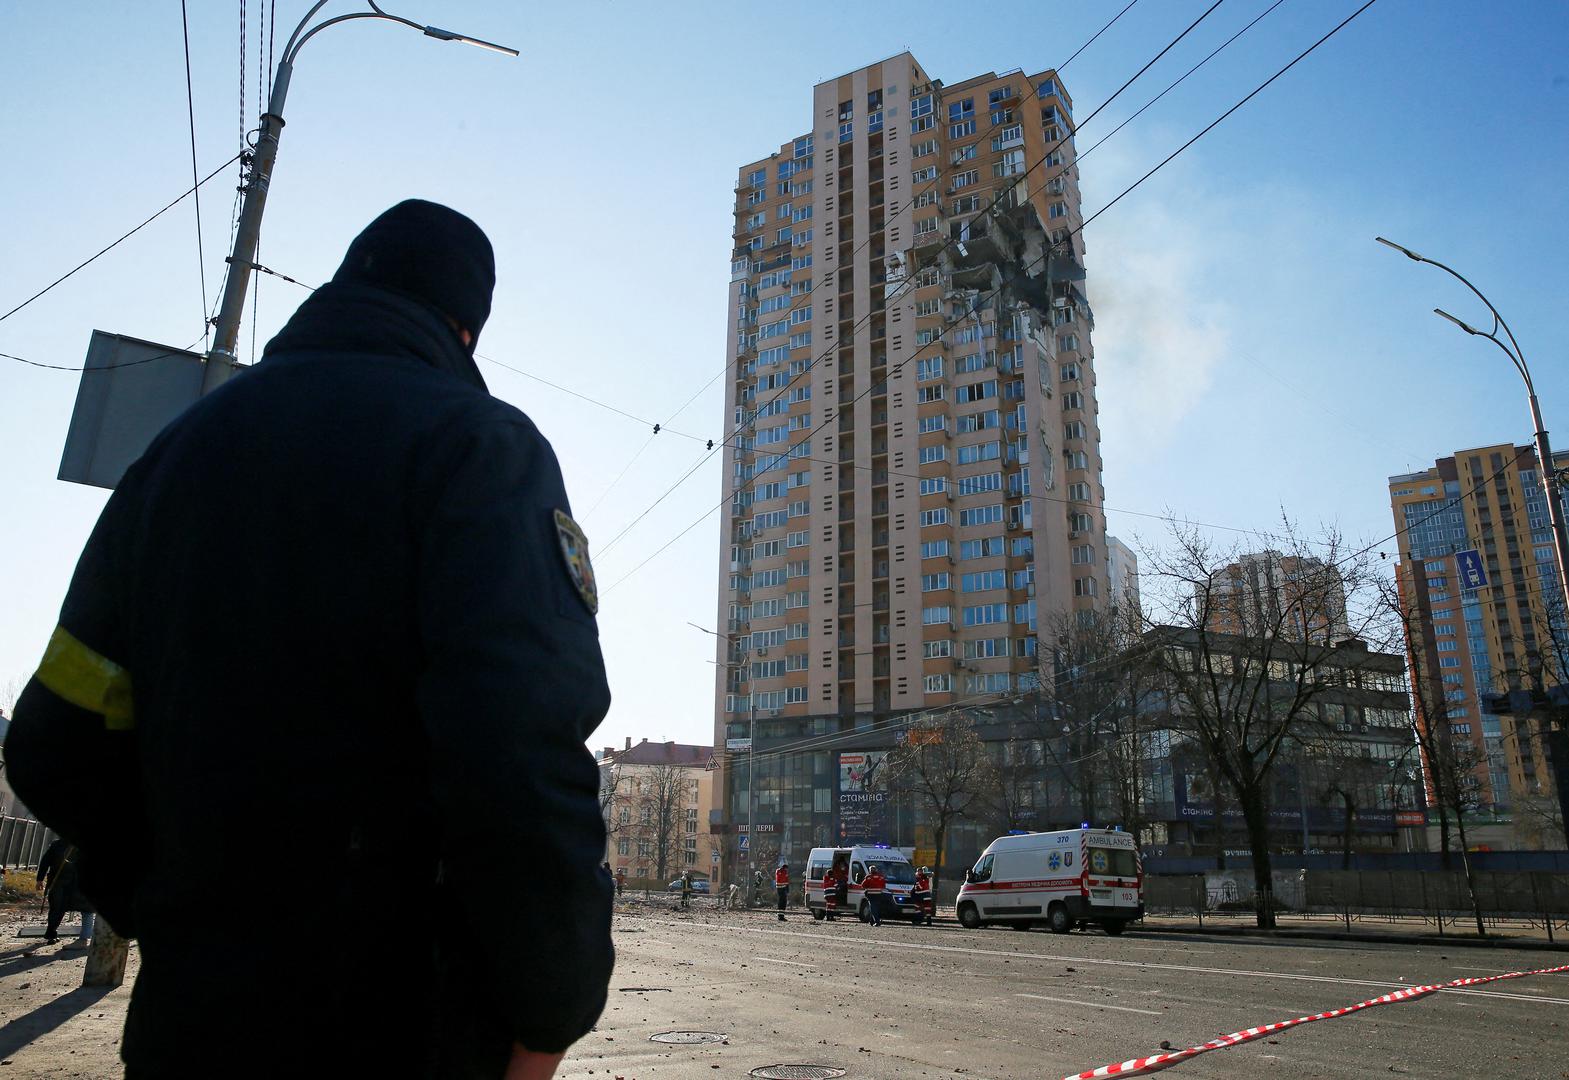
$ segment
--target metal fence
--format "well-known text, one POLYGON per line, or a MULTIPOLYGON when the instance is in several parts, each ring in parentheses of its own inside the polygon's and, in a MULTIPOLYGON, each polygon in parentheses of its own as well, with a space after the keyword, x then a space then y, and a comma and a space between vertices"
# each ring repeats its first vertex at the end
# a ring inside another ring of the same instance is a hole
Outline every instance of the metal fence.
MULTIPOLYGON (((1240 889, 1235 873, 1152 875, 1145 879, 1146 910, 1151 914, 1210 916, 1254 913, 1267 902, 1277 913, 1331 917, 1344 920, 1417 919, 1443 926, 1475 919, 1463 871, 1294 870, 1265 897, 1250 887, 1240 889)), ((1485 923, 1497 925, 1504 921, 1550 926, 1555 919, 1561 926, 1569 916, 1569 874, 1534 872, 1482 872, 1474 875, 1477 898, 1485 923)))
POLYGON ((5 816, 0 818, 0 867, 35 867, 53 835, 42 823, 32 819, 5 816))

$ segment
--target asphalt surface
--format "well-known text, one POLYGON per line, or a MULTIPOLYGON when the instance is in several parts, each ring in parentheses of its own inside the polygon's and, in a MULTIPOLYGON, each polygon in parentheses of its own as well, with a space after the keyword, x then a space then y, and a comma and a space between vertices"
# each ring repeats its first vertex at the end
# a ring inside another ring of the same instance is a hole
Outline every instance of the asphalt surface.
MULTIPOLYGON (((781 925, 771 913, 657 910, 616 916, 617 971, 600 1027, 570 1052, 561 1076, 628 1079, 740 1076, 775 1063, 837 1066, 850 1078, 964 1077, 968 1080, 1054 1079, 1160 1050, 1163 1040, 1178 1049, 1252 1026, 1341 1007, 1407 986, 1569 963, 1569 956, 1524 950, 1233 938, 1130 930, 1115 940, 1093 930, 1058 936, 1043 930, 963 930, 954 923, 928 928, 815 922, 797 910, 781 925), (724 1042, 671 1046, 650 1039, 672 1030, 715 1032, 724 1042)), ((1569 1078, 1569 975, 1529 977, 1372 1009, 1202 1055, 1160 1075, 1187 1080, 1222 1077, 1363 1078, 1377 1076, 1569 1078)))

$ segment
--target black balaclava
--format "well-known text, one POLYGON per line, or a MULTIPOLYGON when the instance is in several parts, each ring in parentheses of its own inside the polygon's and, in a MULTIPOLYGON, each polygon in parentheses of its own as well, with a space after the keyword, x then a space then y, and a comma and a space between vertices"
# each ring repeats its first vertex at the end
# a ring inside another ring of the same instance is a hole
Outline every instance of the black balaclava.
POLYGON ((471 334, 470 354, 490 313, 495 280, 494 254, 490 241, 475 222, 448 207, 423 200, 405 200, 382 213, 354 239, 332 280, 336 283, 354 283, 375 286, 421 301, 438 310, 471 334))

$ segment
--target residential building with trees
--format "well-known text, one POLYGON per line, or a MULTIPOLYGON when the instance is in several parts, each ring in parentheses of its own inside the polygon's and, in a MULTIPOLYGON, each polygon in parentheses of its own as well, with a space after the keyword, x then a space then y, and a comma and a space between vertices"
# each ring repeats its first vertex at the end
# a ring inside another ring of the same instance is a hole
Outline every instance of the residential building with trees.
POLYGON ((713 874, 718 848, 710 827, 716 792, 713 746, 643 740, 634 745, 629 738, 623 749, 605 748, 596 755, 600 771, 600 799, 607 832, 607 862, 616 876, 624 876, 629 886, 661 888, 686 869, 703 878, 713 874))

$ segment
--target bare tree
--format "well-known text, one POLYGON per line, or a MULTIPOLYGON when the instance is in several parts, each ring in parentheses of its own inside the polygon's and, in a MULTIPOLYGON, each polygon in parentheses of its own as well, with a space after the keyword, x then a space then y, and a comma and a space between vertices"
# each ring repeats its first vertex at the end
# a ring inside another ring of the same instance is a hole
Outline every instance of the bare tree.
POLYGON ((1131 666, 1128 637, 1119 618, 1093 613, 1086 619, 1065 613, 1049 621, 1039 643, 1039 704, 1035 711, 1036 735, 1052 787, 1073 797, 1072 808, 1053 798, 1051 808, 1058 817, 1097 823, 1112 811, 1105 744, 1118 736, 1130 707, 1128 685, 1131 666))
POLYGON ((612 753, 600 761, 600 775, 599 802, 607 836, 607 842, 613 842, 631 823, 632 809, 631 786, 625 769, 612 753))
POLYGON ((1478 933, 1486 936, 1469 850, 1465 816, 1478 808, 1483 774, 1487 768, 1487 755, 1469 738, 1457 738, 1450 717, 1451 707, 1465 708, 1468 703, 1452 701, 1442 682, 1434 636, 1431 632, 1431 609, 1426 599, 1426 574, 1422 559, 1398 568, 1397 580, 1382 579, 1378 585, 1381 608, 1406 648, 1412 701, 1411 730, 1421 756, 1430 798, 1440 817, 1440 859, 1445 870, 1452 866, 1451 819, 1458 834, 1460 857, 1478 933))
POLYGON ((984 805, 984 794, 992 785, 992 761, 968 713, 952 710, 925 724, 908 730, 903 743, 890 752, 884 766, 889 787, 906 790, 925 811, 932 828, 935 847, 933 874, 934 890, 941 878, 947 833, 955 820, 971 816, 984 805))
POLYGON ((639 767, 637 774, 636 809, 636 832, 641 850, 643 844, 647 844, 654 863, 655 877, 662 883, 677 862, 682 845, 682 831, 686 808, 689 804, 692 781, 683 768, 668 763, 639 767))
MULTIPOLYGON (((1270 831, 1271 796, 1277 767, 1288 747, 1311 731, 1314 738, 1323 738, 1320 700, 1343 685, 1345 671, 1367 656, 1367 649, 1342 648, 1340 643, 1357 640, 1370 624, 1370 615, 1347 601, 1367 590, 1372 575, 1363 553, 1345 551, 1339 536, 1332 533, 1310 547, 1288 520, 1270 542, 1283 547, 1251 552, 1218 549, 1196 529, 1172 522, 1173 547, 1153 553, 1144 576, 1162 583, 1162 596, 1146 606, 1148 656, 1166 693, 1170 725, 1193 738, 1238 806, 1245 824, 1259 904, 1258 926, 1274 926, 1270 831)), ((1217 831, 1223 822, 1217 805, 1217 831)))
POLYGON ((983 819, 1000 834, 1036 825, 1038 812, 1038 798, 1044 777, 1044 753, 1038 740, 1031 739, 1022 724, 1014 723, 1005 742, 991 743, 992 764, 981 800, 983 819))

